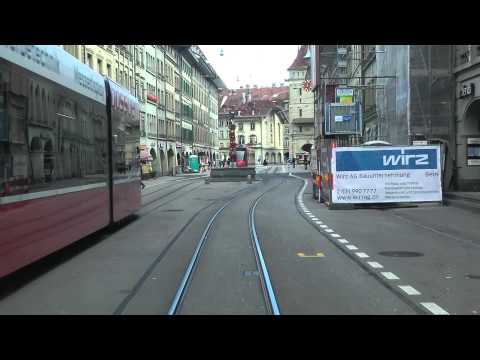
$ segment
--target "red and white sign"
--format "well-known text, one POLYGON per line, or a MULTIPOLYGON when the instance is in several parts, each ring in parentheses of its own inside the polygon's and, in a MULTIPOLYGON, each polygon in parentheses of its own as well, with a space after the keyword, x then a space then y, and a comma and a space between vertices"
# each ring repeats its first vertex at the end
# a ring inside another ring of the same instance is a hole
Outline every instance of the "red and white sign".
POLYGON ((308 91, 307 92, 311 91, 311 81, 309 80, 305 80, 304 83, 304 91, 308 91))

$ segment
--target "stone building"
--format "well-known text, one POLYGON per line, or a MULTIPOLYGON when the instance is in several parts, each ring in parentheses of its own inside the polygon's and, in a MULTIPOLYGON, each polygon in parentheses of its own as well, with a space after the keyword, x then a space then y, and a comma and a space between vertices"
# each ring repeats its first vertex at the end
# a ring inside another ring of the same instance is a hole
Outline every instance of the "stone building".
POLYGON ((305 85, 307 70, 309 64, 306 58, 308 46, 303 44, 299 49, 297 56, 292 64, 288 69, 289 75, 288 81, 289 87, 289 103, 288 114, 289 124, 288 128, 289 136, 289 158, 302 162, 309 159, 309 153, 301 148, 305 145, 314 143, 314 99, 313 92, 308 89, 305 85))
POLYGON ((235 90, 227 90, 222 93, 219 118, 221 125, 219 129, 219 147, 221 155, 221 160, 226 160, 229 154, 228 123, 232 111, 235 115, 233 121, 236 127, 235 132, 235 137, 237 145, 246 145, 249 149, 249 164, 260 163, 265 160, 269 163, 278 164, 284 163, 287 150, 284 145, 285 128, 288 122, 286 114, 286 104, 288 100, 288 87, 273 87, 271 88, 243 88, 235 90))
POLYGON ((225 86, 198 46, 194 45, 61 45, 64 49, 101 74, 108 77, 129 90, 140 101, 140 144, 142 153, 149 154, 152 160, 152 166, 156 176, 173 175, 181 170, 182 158, 192 154, 199 154, 203 163, 214 159, 218 154, 218 90, 225 86))

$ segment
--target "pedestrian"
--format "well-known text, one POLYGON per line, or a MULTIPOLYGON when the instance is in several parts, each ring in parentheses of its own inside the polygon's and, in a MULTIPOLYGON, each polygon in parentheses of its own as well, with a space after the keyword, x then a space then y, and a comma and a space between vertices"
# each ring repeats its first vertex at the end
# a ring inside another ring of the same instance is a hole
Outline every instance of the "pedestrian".
POLYGON ((227 166, 230 167, 230 166, 231 161, 229 157, 227 160, 227 166))
POLYGON ((295 168, 295 164, 296 160, 294 157, 292 160, 293 168, 295 168))
POLYGON ((267 166, 268 163, 266 159, 264 159, 263 165, 266 166, 267 166))

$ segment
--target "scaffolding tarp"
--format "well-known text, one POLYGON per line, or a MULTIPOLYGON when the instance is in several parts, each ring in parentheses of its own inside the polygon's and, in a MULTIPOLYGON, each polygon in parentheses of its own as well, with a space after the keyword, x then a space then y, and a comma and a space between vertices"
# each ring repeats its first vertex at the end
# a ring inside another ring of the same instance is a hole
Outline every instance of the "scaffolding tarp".
POLYGON ((377 84, 383 86, 383 90, 377 90, 376 103, 379 117, 378 122, 378 138, 389 142, 395 145, 406 145, 415 139, 443 139, 447 141, 452 141, 453 97, 454 84, 451 69, 451 46, 447 45, 377 45, 376 67, 378 79, 377 84))

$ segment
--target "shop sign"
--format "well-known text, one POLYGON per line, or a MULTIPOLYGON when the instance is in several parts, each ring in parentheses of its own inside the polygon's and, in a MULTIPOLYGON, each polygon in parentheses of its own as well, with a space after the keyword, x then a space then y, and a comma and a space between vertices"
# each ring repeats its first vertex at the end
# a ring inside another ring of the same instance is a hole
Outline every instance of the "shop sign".
POLYGON ((460 98, 466 98, 464 97, 474 96, 475 85, 472 82, 471 84, 465 85, 460 89, 460 98))

